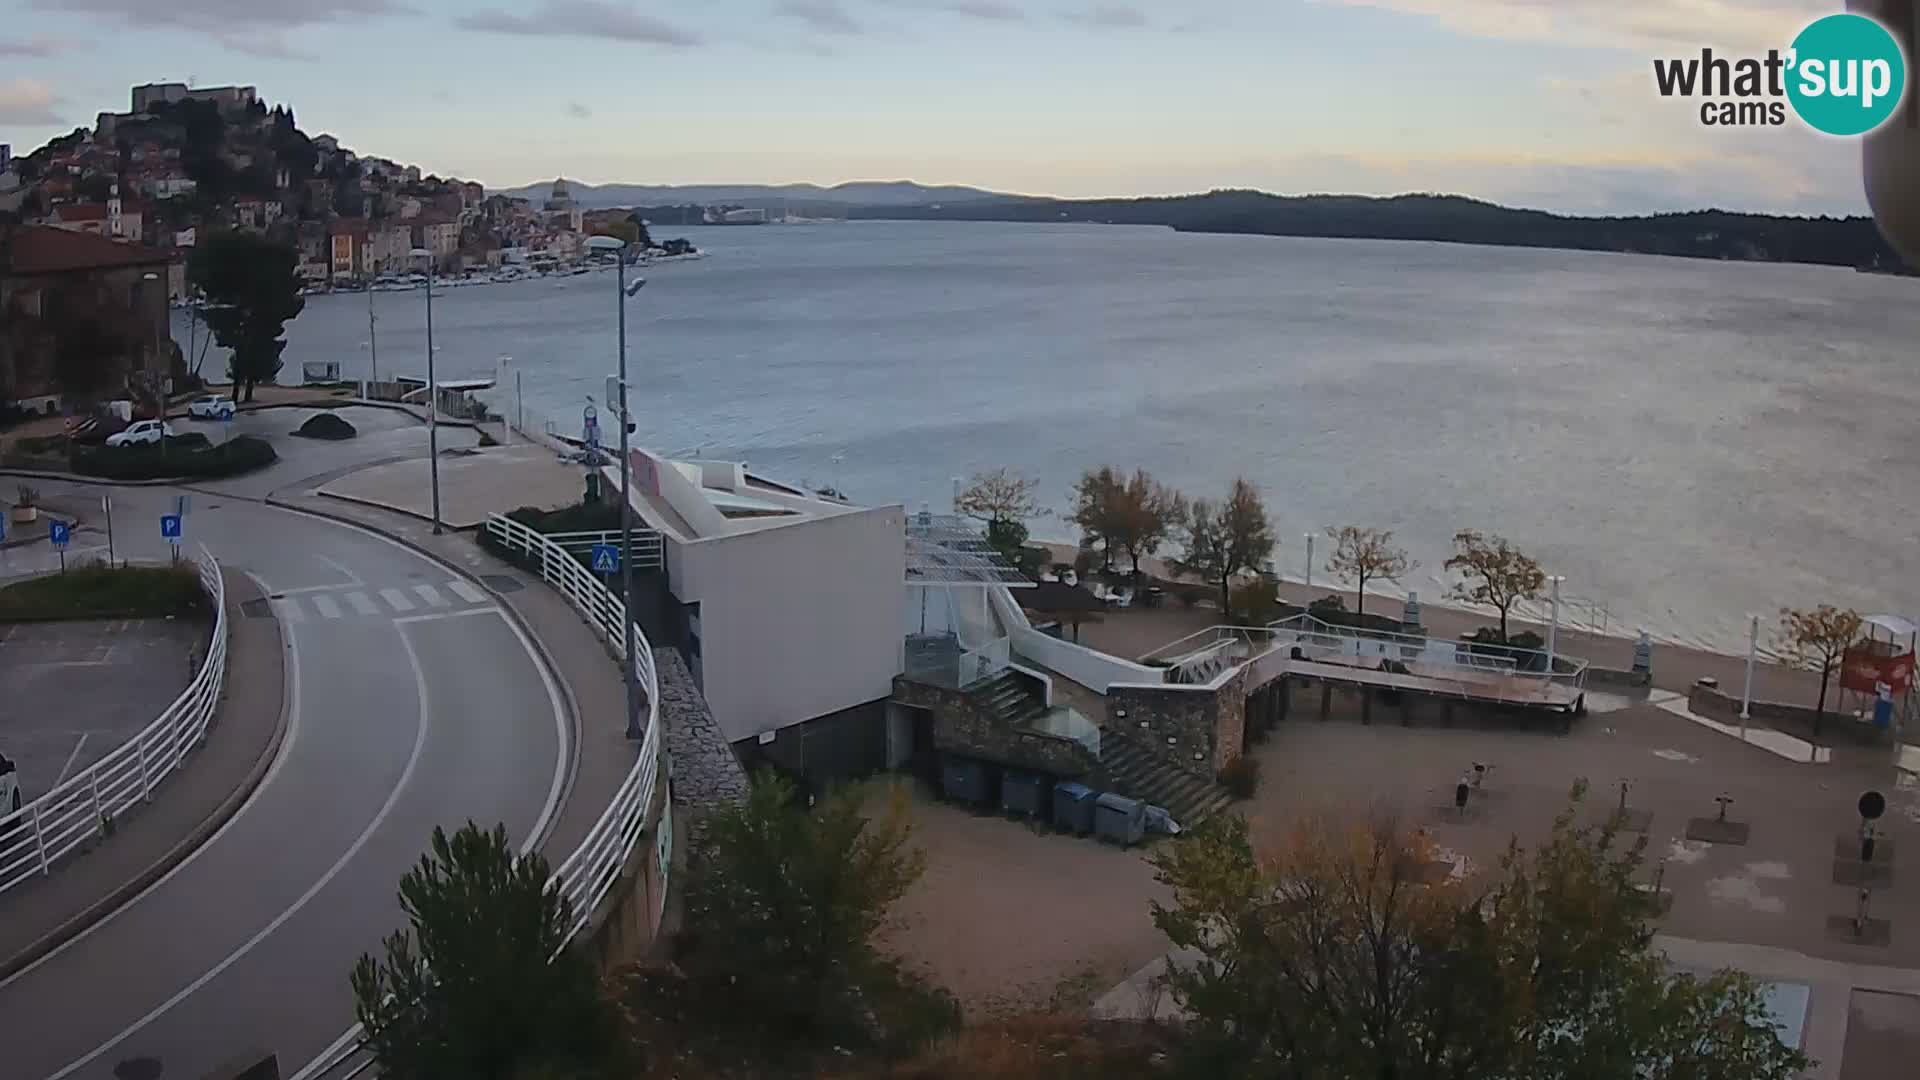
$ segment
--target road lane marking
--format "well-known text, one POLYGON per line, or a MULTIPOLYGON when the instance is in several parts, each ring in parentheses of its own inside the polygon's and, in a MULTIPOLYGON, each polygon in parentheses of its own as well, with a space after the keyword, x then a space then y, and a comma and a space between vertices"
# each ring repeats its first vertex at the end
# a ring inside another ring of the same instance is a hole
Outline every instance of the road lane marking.
POLYGON ((473 616, 479 616, 501 613, 497 605, 477 608, 468 608, 450 611, 398 617, 393 620, 396 625, 448 620, 473 616))
POLYGON ((339 619, 343 613, 332 597, 325 594, 316 594, 310 600, 321 616, 327 619, 339 619))
MULTIPOLYGON (((287 730, 274 760, 253 792, 224 824, 169 871, 101 919, 33 962, 0 982, 0 990, 25 977, 107 926, 150 894, 164 886, 176 875, 185 871, 243 819, 256 802, 268 791, 285 764, 301 730, 301 664, 296 635, 290 625, 285 628, 287 659, 283 706, 288 716, 287 730)), ((264 594, 272 591, 263 578, 253 571, 243 571, 264 594)))
POLYGON ((273 607, 285 622, 289 624, 304 622, 306 617, 304 612, 295 600, 283 598, 273 600, 273 607))
POLYGON ((66 762, 49 791, 58 789, 70 773, 90 733, 82 732, 66 762))
POLYGON ((413 643, 403 631, 400 636, 414 674, 420 709, 415 740, 403 771, 378 812, 352 844, 312 886, 271 922, 200 977, 110 1039, 51 1076, 47 1080, 61 1080, 81 1070, 140 1031, 230 968, 297 914, 357 856, 393 810, 409 783, 422 754, 430 726, 431 711, 425 674, 413 643))
POLYGON ((477 604, 486 603, 486 595, 472 585, 464 581, 455 579, 447 583, 447 587, 456 594, 470 603, 477 604))
POLYGON ((448 607, 448 602, 430 583, 413 586, 413 591, 427 604, 432 607, 448 607))
POLYGON ((395 588, 384 588, 379 591, 383 599, 396 611, 404 612, 412 610, 415 606, 402 590, 395 588))
POLYGON ((345 594, 344 598, 355 610, 359 615, 368 616, 380 614, 380 610, 366 594, 356 591, 345 594))
POLYGON ((343 564, 325 555, 315 553, 315 558, 338 571, 345 577, 351 585, 360 586, 365 584, 353 571, 343 564))

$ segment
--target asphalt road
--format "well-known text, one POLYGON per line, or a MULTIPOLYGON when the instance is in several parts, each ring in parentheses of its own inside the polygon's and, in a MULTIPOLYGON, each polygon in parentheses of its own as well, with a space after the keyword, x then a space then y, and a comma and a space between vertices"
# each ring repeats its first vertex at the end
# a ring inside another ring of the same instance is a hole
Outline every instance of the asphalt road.
MULTIPOLYGON (((111 1078, 122 1063, 151 1058, 164 1070, 129 1073, 167 1080, 201 1077, 249 1046, 272 1050, 288 1076, 327 1046, 352 1022, 347 973, 354 959, 403 922, 394 890, 425 848, 433 826, 503 822, 517 844, 538 835, 553 812, 568 776, 570 738, 558 689, 528 643, 477 585, 398 544, 361 531, 229 496, 195 494, 187 524, 189 547, 203 541, 225 564, 252 573, 272 596, 288 638, 289 737, 257 794, 207 844, 130 905, 0 986, 0 1077, 111 1078)), ((158 516, 170 510, 174 493, 163 489, 114 490, 115 543, 123 557, 164 557, 158 516)), ((82 496, 98 489, 47 482, 42 490, 82 496)), ((96 546, 104 538, 90 531, 76 535, 74 549, 96 546)))

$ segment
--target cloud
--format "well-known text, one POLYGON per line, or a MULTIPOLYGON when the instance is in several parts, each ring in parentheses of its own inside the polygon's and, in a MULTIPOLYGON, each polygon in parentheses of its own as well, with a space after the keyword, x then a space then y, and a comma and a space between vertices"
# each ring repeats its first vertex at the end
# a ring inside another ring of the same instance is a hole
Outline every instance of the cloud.
POLYGON ((454 19, 454 25, 468 30, 529 36, 580 37, 638 42, 675 47, 688 47, 702 44, 703 40, 698 34, 643 13, 629 5, 601 0, 546 0, 536 12, 523 15, 486 7, 454 19))
POLYGON ((1137 8, 1123 4, 1101 4, 1090 9, 1067 13, 1066 19, 1097 29, 1134 29, 1146 27, 1149 23, 1147 16, 1137 8))
POLYGON ((250 27, 277 32, 313 24, 361 20, 374 16, 404 13, 410 9, 398 0, 168 0, 159 4, 148 0, 30 0, 32 8, 69 14, 86 13, 119 23, 187 28, 208 31, 224 39, 250 27))
POLYGON ((75 39, 43 35, 35 35, 22 40, 0 40, 0 57, 12 56, 19 57, 42 58, 50 57, 70 50, 80 43, 75 39))
POLYGON ((269 59, 310 61, 318 58, 315 55, 292 46, 280 33, 270 30, 231 32, 217 35, 217 40, 226 48, 252 56, 269 59))
POLYGON ((56 99, 50 87, 43 83, 28 78, 16 78, 9 81, 0 81, 0 120, 8 123, 53 125, 61 122, 53 109, 56 99))
POLYGON ((1625 48, 1672 46, 1697 48, 1704 45, 1751 48, 1784 47, 1799 28, 1812 19, 1831 12, 1837 6, 1829 0, 1521 0, 1317 0, 1322 3, 1376 9, 1424 17, 1453 32, 1478 37, 1625 48))
POLYGON ((945 0, 934 5, 939 9, 954 14, 982 20, 1007 22, 1024 21, 1026 17, 1024 12, 998 0, 945 0))
POLYGON ((567 116, 578 119, 586 119, 591 117, 592 113, 590 108, 581 102, 569 102, 566 106, 567 116))
POLYGON ((816 32, 839 34, 858 34, 863 28, 836 0, 785 0, 774 8, 777 14, 802 21, 816 32))

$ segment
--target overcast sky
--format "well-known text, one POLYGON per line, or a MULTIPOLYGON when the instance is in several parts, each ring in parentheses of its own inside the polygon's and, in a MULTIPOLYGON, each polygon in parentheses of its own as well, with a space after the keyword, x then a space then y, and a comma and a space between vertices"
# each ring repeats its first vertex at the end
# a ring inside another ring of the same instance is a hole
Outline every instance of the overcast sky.
POLYGON ((81 0, 0 0, 0 137, 21 153, 108 110, 127 110, 130 85, 150 81, 255 84, 267 101, 290 104, 307 133, 331 132, 352 148, 503 188, 559 175, 595 182, 728 183, 905 179, 1062 196, 1157 194, 1246 186, 1287 193, 1445 191, 1567 212, 1639 212, 1712 206, 1770 212, 1863 213, 1856 146, 1790 127, 1731 132, 1700 127, 1693 107, 1654 96, 1651 59, 1715 48, 1751 52, 1784 46, 1809 18, 1841 8, 1837 0, 1094 0, 81 0))

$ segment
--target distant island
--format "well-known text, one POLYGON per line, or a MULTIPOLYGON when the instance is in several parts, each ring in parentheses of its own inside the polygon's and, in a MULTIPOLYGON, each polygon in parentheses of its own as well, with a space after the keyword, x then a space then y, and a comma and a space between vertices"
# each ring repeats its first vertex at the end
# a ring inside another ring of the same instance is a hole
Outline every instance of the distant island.
POLYGON ((1632 217, 1579 217, 1510 208, 1461 196, 1417 194, 1383 197, 1340 195, 1282 196, 1247 190, 1222 190, 1198 195, 1125 199, 1069 200, 1007 196, 907 206, 857 206, 847 212, 856 219, 1106 223, 1168 226, 1178 231, 1356 239, 1408 240, 1622 252, 1714 259, 1810 263, 1889 273, 1909 273, 1868 217, 1794 217, 1707 210, 1632 217))

